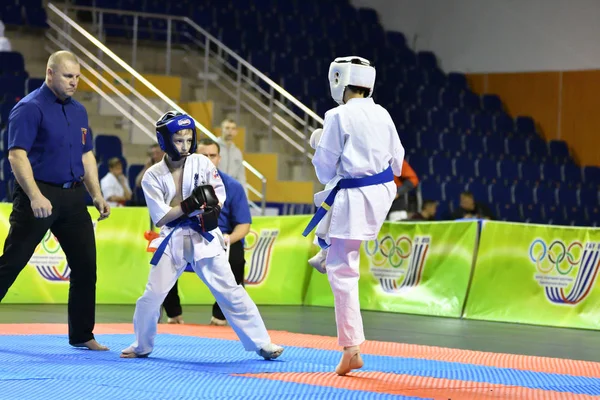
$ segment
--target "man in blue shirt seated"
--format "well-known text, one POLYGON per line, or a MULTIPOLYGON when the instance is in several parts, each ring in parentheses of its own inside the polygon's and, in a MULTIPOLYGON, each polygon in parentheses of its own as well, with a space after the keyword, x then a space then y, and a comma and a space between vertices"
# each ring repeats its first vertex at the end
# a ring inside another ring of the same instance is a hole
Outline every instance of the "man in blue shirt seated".
POLYGON ((75 55, 67 51, 59 51, 49 56, 44 84, 17 103, 10 113, 8 123, 8 158, 16 179, 9 231, 0 260, 0 303, 34 253, 35 249, 49 230, 55 235, 66 256, 71 275, 66 279, 67 271, 55 278, 70 281, 68 304, 69 344, 78 347, 86 347, 92 350, 109 350, 94 340, 96 277, 96 252, 93 223, 86 207, 85 192, 86 187, 101 215, 99 221, 109 216, 111 210, 101 193, 95 156, 92 152, 92 139, 88 124, 88 116, 85 107, 71 97, 75 94, 80 76, 80 65, 75 55))
MULTIPOLYGON (((244 285, 245 264, 243 239, 248 234, 252 220, 245 191, 241 184, 230 176, 219 171, 226 190, 226 200, 219 217, 219 227, 224 235, 226 242, 230 243, 229 261, 237 283, 244 285)), ((178 324, 183 323, 182 309, 178 293, 177 282, 167 296, 163 304, 169 323, 178 324)), ((220 159, 220 145, 211 139, 206 138, 198 141, 197 153, 202 154, 209 158, 218 169, 220 159)), ((223 326, 227 324, 226 319, 217 303, 215 301, 212 312, 211 325, 223 326)))

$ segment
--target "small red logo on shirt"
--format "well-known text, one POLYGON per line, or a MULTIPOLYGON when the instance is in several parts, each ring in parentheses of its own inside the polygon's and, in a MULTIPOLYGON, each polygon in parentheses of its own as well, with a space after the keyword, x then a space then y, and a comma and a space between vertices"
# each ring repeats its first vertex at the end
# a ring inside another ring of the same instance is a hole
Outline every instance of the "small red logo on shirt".
POLYGON ((213 172, 213 178, 216 179, 220 179, 220 176, 217 169, 214 169, 213 172))
POLYGON ((85 128, 81 128, 82 136, 82 144, 85 145, 86 141, 87 129, 85 128))

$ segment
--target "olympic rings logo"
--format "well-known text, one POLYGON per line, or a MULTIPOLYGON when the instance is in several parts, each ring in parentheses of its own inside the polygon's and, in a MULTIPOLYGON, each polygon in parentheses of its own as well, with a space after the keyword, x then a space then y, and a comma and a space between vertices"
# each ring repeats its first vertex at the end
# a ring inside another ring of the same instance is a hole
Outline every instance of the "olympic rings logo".
POLYGON ((532 262, 536 264, 537 269, 542 273, 546 274, 550 272, 554 269, 561 275, 566 275, 570 273, 574 267, 580 263, 583 252, 583 245, 576 241, 567 246, 561 240, 555 240, 548 246, 542 239, 537 239, 531 243, 529 251, 529 256, 532 262), (543 260, 547 260, 546 264, 543 260))
POLYGON ((365 243, 365 251, 368 256, 371 257, 375 266, 382 266, 387 262, 394 268, 398 268, 403 264, 405 260, 409 258, 413 249, 413 244, 410 238, 406 236, 402 236, 395 241, 390 235, 385 235, 380 241, 376 239, 365 243))

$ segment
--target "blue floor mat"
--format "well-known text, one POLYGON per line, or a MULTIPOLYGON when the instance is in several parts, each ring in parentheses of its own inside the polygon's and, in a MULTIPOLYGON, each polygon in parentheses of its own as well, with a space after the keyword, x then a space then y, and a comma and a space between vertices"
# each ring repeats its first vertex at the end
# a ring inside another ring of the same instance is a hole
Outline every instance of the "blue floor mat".
MULTIPOLYGON (((98 340, 112 348, 110 352, 93 352, 69 347, 65 335, 0 336, 0 400, 19 399, 100 399, 236 399, 240 398, 261 399, 294 399, 307 398, 330 399, 406 399, 411 398, 380 393, 343 389, 233 375, 236 374, 286 372, 332 372, 339 359, 339 352, 335 351, 296 347, 287 347, 281 358, 273 361, 265 361, 254 353, 245 351, 238 341, 163 334, 157 336, 155 352, 147 359, 119 359, 119 352, 133 342, 133 334, 101 335, 98 340)), ((365 365, 364 372, 372 371, 516 386, 581 394, 600 395, 600 379, 520 370, 423 359, 364 355, 365 365)))

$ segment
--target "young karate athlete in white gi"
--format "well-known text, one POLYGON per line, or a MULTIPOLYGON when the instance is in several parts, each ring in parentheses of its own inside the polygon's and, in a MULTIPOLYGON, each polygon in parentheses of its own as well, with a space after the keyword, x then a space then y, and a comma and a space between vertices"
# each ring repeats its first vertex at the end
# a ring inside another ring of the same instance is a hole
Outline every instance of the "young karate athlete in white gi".
POLYGON ((400 176, 404 155, 404 151, 394 124, 388 112, 371 99, 375 81, 375 68, 364 58, 352 56, 337 58, 330 64, 329 77, 331 96, 340 105, 325 114, 322 132, 316 131, 310 139, 316 150, 312 161, 319 181, 326 186, 325 190, 315 195, 315 201, 320 207, 304 232, 305 237, 316 227, 316 241, 323 250, 311 260, 311 265, 327 275, 334 295, 335 312, 339 346, 343 346, 343 354, 335 372, 341 376, 363 366, 359 345, 365 340, 360 310, 358 286, 359 278, 360 247, 362 242, 376 239, 395 197, 396 189, 393 176, 400 176))
POLYGON ((242 286, 237 284, 226 256, 224 238, 218 227, 218 217, 222 206, 226 200, 225 190, 217 169, 207 157, 195 153, 197 145, 194 120, 187 115, 170 110, 156 123, 157 139, 161 148, 166 154, 163 160, 148 169, 142 178, 142 186, 151 217, 155 225, 161 228, 160 235, 150 245, 156 249, 147 285, 143 294, 137 301, 133 320, 136 340, 132 345, 122 351, 121 358, 146 357, 153 351, 161 305, 169 291, 189 263, 214 296, 228 321, 238 336, 246 351, 254 351, 266 359, 275 359, 283 352, 283 348, 272 343, 257 307, 242 286))

